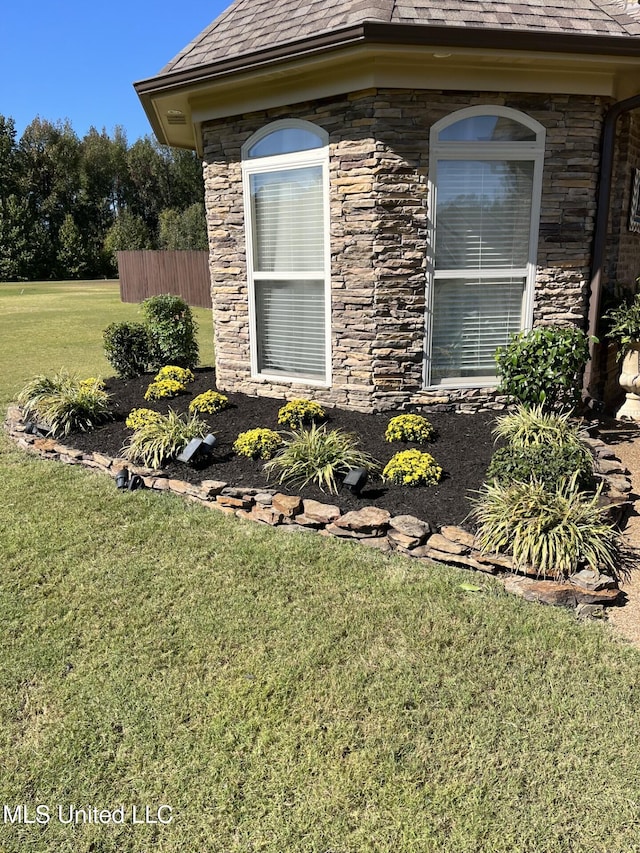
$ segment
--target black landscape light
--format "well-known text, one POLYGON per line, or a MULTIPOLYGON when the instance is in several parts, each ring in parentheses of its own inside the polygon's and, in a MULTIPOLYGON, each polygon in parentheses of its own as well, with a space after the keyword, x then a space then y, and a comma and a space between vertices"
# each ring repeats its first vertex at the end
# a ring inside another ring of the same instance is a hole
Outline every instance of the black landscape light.
POLYGON ((28 420, 24 426, 24 432, 27 434, 44 437, 50 433, 51 427, 47 424, 43 422, 36 422, 28 420))
POLYGON ((208 434, 204 439, 196 438, 192 439, 186 446, 182 452, 176 457, 178 461, 189 464, 195 464, 212 453, 213 448, 216 443, 216 437, 212 434, 208 434))
POLYGON ((128 468, 124 467, 116 474, 115 481, 116 487, 120 490, 126 489, 128 485, 129 481, 129 473, 128 468))
POLYGON ((145 485, 144 481, 141 475, 135 474, 130 478, 128 485, 128 491, 134 491, 140 489, 144 489, 145 485))
POLYGON ((354 468, 349 470, 342 483, 347 486, 357 497, 366 484, 368 477, 367 471, 363 468, 354 468))

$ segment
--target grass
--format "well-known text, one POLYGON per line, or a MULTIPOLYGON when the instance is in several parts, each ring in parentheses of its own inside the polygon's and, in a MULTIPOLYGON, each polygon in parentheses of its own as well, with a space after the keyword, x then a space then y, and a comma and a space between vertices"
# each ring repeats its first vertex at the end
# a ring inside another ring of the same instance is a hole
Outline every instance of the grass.
MULTIPOLYGON (((6 824, 0 828, 0 852, 184 853, 331 853, 628 853, 639 850, 640 655, 612 639, 606 625, 576 623, 570 614, 508 598, 495 581, 440 567, 429 568, 312 534, 290 534, 226 517, 168 495, 118 492, 107 476, 28 457, 1 436, 0 569, 0 804, 48 805, 52 818, 47 826, 6 824), (107 809, 171 805, 173 821, 167 825, 64 825, 57 822, 56 806, 107 809)), ((7 403, 31 375, 63 367, 89 375, 106 374, 99 333, 110 321, 135 317, 135 306, 121 306, 112 284, 0 287, 0 398, 7 403)))

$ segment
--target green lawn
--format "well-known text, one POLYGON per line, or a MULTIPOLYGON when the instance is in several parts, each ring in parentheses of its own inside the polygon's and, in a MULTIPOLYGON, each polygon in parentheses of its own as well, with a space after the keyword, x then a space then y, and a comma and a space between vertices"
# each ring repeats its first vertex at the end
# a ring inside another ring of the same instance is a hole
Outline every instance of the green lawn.
MULTIPOLYGON (((0 831, 0 851, 95 853, 392 853, 629 853, 640 850, 640 654, 613 640, 606 624, 578 624, 569 613, 508 598, 494 580, 473 576, 481 592, 465 591, 470 574, 441 567, 427 568, 312 534, 279 531, 227 517, 165 494, 118 493, 106 476, 32 458, 16 450, 0 436, 0 806, 8 805, 0 831), (124 824, 60 823, 70 809, 123 810, 124 824), (21 803, 50 817, 48 824, 9 823, 21 803), (171 823, 131 823, 133 806, 139 820, 166 804, 171 807, 171 823)), ((101 351, 101 330, 112 320, 137 318, 136 306, 121 305, 113 283, 0 285, 0 400, 5 405, 29 376, 63 367, 89 375, 109 372, 101 351)), ((205 363, 212 360, 209 318, 199 312, 205 363)))

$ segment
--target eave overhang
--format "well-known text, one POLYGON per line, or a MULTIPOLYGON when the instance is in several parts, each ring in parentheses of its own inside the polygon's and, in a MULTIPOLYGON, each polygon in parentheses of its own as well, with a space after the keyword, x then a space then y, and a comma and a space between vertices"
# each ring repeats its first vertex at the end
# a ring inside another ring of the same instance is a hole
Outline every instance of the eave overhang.
POLYGON ((357 26, 206 65, 162 74, 133 84, 156 135, 161 142, 178 147, 201 149, 200 126, 207 121, 260 109, 264 109, 376 87, 533 92, 598 95, 618 100, 640 93, 640 38, 464 27, 440 27, 366 22, 357 26))

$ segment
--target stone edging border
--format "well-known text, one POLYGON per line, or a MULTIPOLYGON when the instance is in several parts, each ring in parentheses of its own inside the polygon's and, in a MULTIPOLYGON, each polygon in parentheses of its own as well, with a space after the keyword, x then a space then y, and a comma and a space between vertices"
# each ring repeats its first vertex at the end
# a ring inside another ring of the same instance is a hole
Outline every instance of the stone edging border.
MULTIPOLYGON (((605 607, 619 603, 622 594, 615 579, 607 575, 584 569, 565 582, 538 577, 533 569, 530 574, 514 573, 511 560, 507 555, 483 553, 475 547, 474 536, 463 528, 451 525, 436 531, 430 523, 409 515, 392 516, 388 511, 374 506, 368 506, 342 514, 339 506, 280 493, 275 489, 234 487, 223 481, 205 480, 198 486, 179 480, 171 479, 163 472, 137 466, 122 458, 113 458, 98 452, 86 453, 68 446, 53 438, 43 438, 26 433, 21 408, 12 404, 8 409, 4 426, 9 436, 19 447, 42 457, 101 471, 115 478, 124 467, 143 478, 145 488, 179 494, 189 500, 230 515, 274 526, 313 530, 323 535, 353 540, 386 553, 396 552, 418 560, 443 563, 500 577, 506 591, 531 601, 572 608, 581 618, 601 618, 605 607)), ((596 462, 596 472, 605 483, 604 498, 612 521, 620 522, 627 508, 632 487, 628 472, 608 446, 599 439, 588 438, 588 442, 596 462)))

